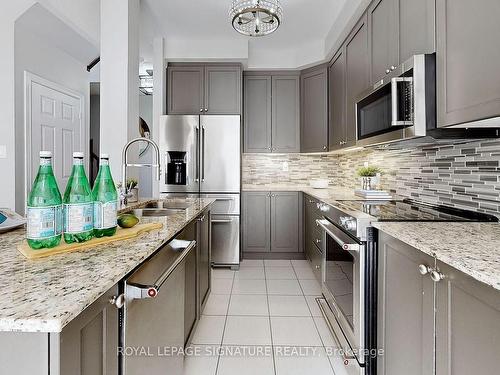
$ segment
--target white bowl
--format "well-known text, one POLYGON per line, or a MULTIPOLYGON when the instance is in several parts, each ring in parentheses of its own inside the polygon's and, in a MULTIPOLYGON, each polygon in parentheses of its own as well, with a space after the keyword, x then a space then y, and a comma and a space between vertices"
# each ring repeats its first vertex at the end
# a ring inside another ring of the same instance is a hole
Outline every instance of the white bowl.
POLYGON ((327 179, 315 179, 309 181, 310 186, 315 189, 324 189, 328 188, 329 182, 327 179))

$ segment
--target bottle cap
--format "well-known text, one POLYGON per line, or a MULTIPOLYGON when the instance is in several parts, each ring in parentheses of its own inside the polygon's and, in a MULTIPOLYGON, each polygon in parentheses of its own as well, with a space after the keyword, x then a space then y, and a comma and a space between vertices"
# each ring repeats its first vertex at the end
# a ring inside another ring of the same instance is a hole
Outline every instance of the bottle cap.
POLYGON ((52 156, 52 152, 50 151, 40 151, 39 156, 43 158, 51 158, 52 156))
POLYGON ((82 152, 73 152, 73 158, 84 158, 84 153, 82 152))
POLYGON ((101 153, 100 156, 101 159, 109 159, 109 154, 103 153, 101 153))

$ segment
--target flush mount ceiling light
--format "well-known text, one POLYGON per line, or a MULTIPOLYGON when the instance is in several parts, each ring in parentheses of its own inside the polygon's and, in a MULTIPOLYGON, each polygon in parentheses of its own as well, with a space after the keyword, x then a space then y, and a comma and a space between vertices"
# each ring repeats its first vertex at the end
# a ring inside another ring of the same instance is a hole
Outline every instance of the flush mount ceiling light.
POLYGON ((231 24, 235 30, 242 34, 250 36, 262 36, 267 35, 275 31, 281 24, 283 17, 283 10, 280 3, 280 0, 233 0, 229 15, 231 24))

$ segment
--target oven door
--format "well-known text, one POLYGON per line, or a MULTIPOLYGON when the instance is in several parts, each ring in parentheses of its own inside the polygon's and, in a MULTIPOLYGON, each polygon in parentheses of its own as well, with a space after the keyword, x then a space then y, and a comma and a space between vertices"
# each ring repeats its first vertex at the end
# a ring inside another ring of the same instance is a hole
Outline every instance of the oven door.
POLYGON ((325 315, 338 344, 347 354, 346 358, 356 359, 360 366, 364 366, 364 356, 357 354, 364 349, 364 287, 364 273, 365 259, 364 244, 354 239, 327 219, 317 221, 323 232, 324 245, 323 260, 323 269, 322 292, 331 311, 325 315))

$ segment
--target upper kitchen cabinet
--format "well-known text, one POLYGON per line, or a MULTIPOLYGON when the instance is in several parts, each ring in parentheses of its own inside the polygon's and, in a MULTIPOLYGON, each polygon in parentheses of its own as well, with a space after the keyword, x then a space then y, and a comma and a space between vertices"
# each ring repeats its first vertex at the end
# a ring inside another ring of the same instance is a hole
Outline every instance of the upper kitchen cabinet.
POLYGON ((221 115, 241 113, 241 65, 216 64, 204 65, 180 64, 172 64, 168 69, 168 75, 167 108, 168 114, 213 114, 221 115))
POLYGON ((369 35, 369 48, 371 67, 371 81, 374 82, 382 78, 396 68, 399 64, 398 43, 399 26, 398 23, 398 0, 375 0, 369 7, 367 12, 369 35))
POLYGON ((271 152, 271 137, 272 105, 271 100, 272 80, 271 76, 245 76, 244 81, 244 113, 243 117, 244 125, 244 146, 245 152, 255 153, 262 152, 271 152))
POLYGON ((240 114, 241 110, 241 88, 242 76, 240 65, 236 66, 205 66, 205 103, 204 112, 207 114, 216 114, 220 115, 233 114, 240 114))
POLYGON ((345 45, 346 81, 345 80, 346 101, 347 105, 346 110, 346 118, 345 122, 346 130, 343 147, 351 146, 356 143, 356 117, 355 108, 356 100, 361 93, 369 87, 369 67, 368 44, 368 35, 367 18, 365 14, 357 24, 346 41, 345 45))
POLYGON ((292 75, 290 76, 272 76, 272 152, 300 152, 300 85, 299 76, 292 75))
POLYGON ((399 0, 399 62, 403 63, 412 56, 416 54, 431 53, 435 52, 435 0, 399 0))
POLYGON ((300 152, 300 78, 298 74, 273 74, 262 72, 247 72, 244 78, 244 152, 253 153, 286 152, 300 152))
POLYGON ((341 48, 333 58, 329 64, 328 84, 329 98, 328 96, 329 106, 329 149, 332 150, 338 149, 343 147, 346 137, 346 130, 345 113, 346 109, 345 86, 345 72, 346 68, 345 59, 345 49, 341 48))
POLYGON ((481 0, 477 1, 461 0, 436 0, 437 46, 437 113, 438 127, 443 127, 500 116, 500 74, 496 74, 500 65, 500 48, 498 48, 498 37, 500 33, 500 23, 498 19, 500 12, 500 2, 496 0, 481 0))
POLYGON ((302 152, 319 152, 328 150, 328 69, 326 65, 323 65, 304 71, 301 76, 301 134, 300 139, 302 152))
POLYGON ((168 114, 200 114, 204 109, 204 90, 203 86, 204 66, 192 66, 178 65, 168 67, 167 98, 167 108, 168 114))

